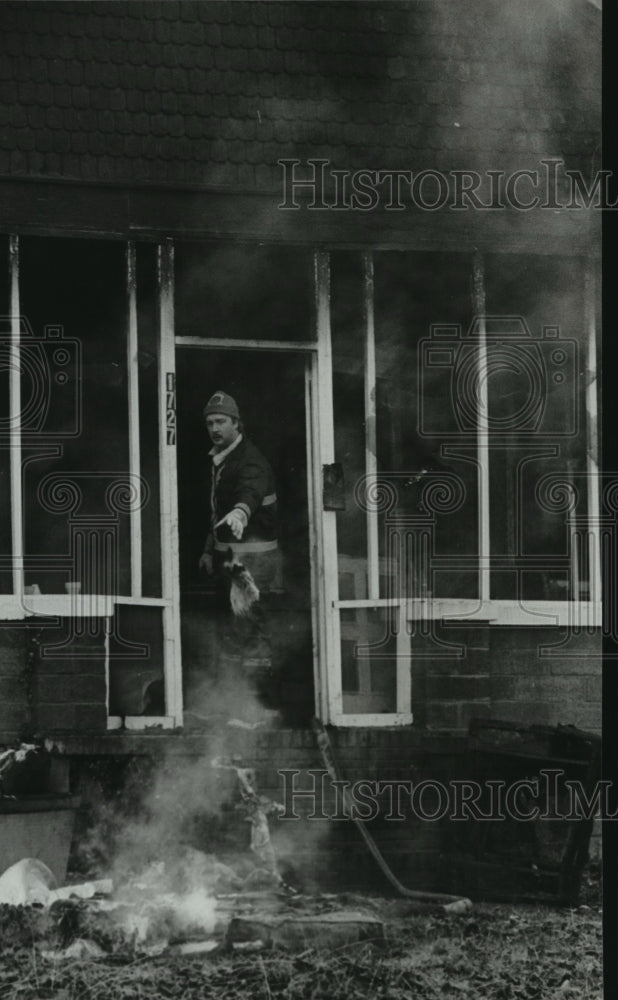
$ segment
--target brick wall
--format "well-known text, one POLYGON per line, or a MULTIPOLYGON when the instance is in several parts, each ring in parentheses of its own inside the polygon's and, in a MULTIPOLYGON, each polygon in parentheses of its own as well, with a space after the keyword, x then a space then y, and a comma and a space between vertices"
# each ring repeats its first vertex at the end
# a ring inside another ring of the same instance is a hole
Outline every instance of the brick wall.
MULTIPOLYGON (((412 699, 416 730, 465 734, 472 717, 491 717, 531 724, 570 724, 598 733, 601 728, 601 635, 572 634, 568 637, 558 629, 485 626, 481 627, 439 630, 433 638, 412 638, 412 699)), ((66 621, 59 626, 25 627, 20 622, 0 628, 0 741, 13 741, 24 727, 50 733, 72 731, 95 734, 106 730, 106 699, 103 631, 71 640, 63 649, 51 649, 70 638, 66 621)))
MULTIPOLYGON (((94 739, 68 739, 63 747, 72 760, 72 790, 96 804, 104 793, 91 778, 104 755, 112 768, 131 755, 149 758, 145 768, 137 766, 136 794, 117 794, 116 802, 133 810, 138 798, 150 787, 142 775, 157 774, 157 802, 176 801, 174 789, 179 788, 178 814, 195 800, 186 792, 186 774, 192 774, 207 813, 210 808, 206 790, 213 756, 236 756, 241 764, 254 768, 260 794, 280 802, 284 800, 283 769, 300 772, 294 776, 294 791, 311 790, 316 780, 324 793, 320 801, 296 796, 293 808, 299 819, 280 819, 273 815, 270 825, 275 849, 283 872, 299 878, 304 889, 362 888, 388 892, 388 883, 354 825, 341 816, 335 819, 336 795, 328 777, 319 782, 324 765, 312 730, 241 731, 227 727, 204 735, 114 733, 94 739), (170 786, 160 780, 164 771, 170 786)), ((370 823, 371 833, 395 875, 412 888, 513 898, 526 891, 531 897, 546 890, 554 899, 558 884, 552 873, 544 890, 529 863, 527 868, 519 853, 505 860, 506 867, 489 865, 496 877, 474 862, 474 845, 488 825, 452 821, 448 816, 429 821, 414 813, 402 798, 402 816, 387 818, 390 795, 379 795, 380 815, 370 823)), ((383 729, 331 729, 331 739, 341 781, 408 780, 416 786, 422 781, 449 787, 454 779, 479 779, 478 759, 467 751, 463 737, 424 734, 414 727, 383 729)), ((233 849, 249 852, 249 828, 242 815, 228 808, 225 821, 236 825, 233 849)), ((194 825, 195 846, 218 853, 217 842, 194 825)), ((530 773, 530 762, 505 764, 505 781, 530 773)), ((521 837, 525 847, 525 825, 520 822, 509 825, 510 837, 521 837)), ((554 830, 566 844, 567 824, 554 830)), ((430 794, 422 800, 424 809, 433 809, 430 794)))
POLYGON ((5 625, 0 630, 0 743, 12 743, 17 739, 29 720, 29 712, 26 677, 26 669, 28 650, 25 631, 19 623, 5 625))
POLYGON ((508 720, 548 725, 571 724, 585 730, 601 733, 601 682, 602 652, 600 630, 594 633, 566 634, 565 630, 538 628, 492 628, 491 633, 491 664, 490 687, 492 716, 508 720))
POLYGON ((472 717, 491 717, 531 724, 569 724, 594 732, 601 731, 601 632, 574 634, 558 628, 485 626, 466 628, 437 628, 434 637, 412 638, 412 698, 415 723, 434 731, 465 732, 472 717))
POLYGON ((36 626, 14 623, 0 627, 0 743, 10 743, 28 733, 38 732, 48 735, 63 732, 99 733, 106 730, 106 688, 103 625, 98 623, 92 633, 76 637, 71 634, 69 622, 63 621, 59 625, 49 624, 36 626))
POLYGON ((415 723, 436 731, 466 732, 471 718, 491 715, 490 692, 491 633, 487 627, 447 628, 436 625, 432 637, 412 637, 412 704, 415 723))

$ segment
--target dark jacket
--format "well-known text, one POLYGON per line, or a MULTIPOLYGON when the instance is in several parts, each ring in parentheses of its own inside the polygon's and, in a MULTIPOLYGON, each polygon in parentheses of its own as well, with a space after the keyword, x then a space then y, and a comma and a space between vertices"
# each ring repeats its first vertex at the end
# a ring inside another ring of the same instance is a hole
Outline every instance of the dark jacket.
MULTIPOLYGON (((214 491, 211 485, 212 516, 211 527, 235 507, 242 508, 249 519, 240 546, 244 547, 252 542, 277 541, 277 501, 274 477, 270 464, 255 445, 243 437, 241 443, 227 455, 221 465, 212 467, 211 473, 214 477, 214 491)), ((228 525, 222 525, 214 533, 214 542, 227 543, 235 541, 228 525)), ((236 541, 234 548, 240 547, 236 541)))

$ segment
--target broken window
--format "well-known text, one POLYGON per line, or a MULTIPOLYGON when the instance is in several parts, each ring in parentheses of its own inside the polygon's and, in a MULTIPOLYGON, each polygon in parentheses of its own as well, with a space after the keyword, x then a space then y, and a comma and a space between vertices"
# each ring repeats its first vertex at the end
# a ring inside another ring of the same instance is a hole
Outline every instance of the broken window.
POLYGON ((155 685, 147 699, 132 699, 144 715, 155 715, 170 725, 178 705, 179 681, 175 688, 172 660, 178 651, 174 638, 170 533, 173 503, 166 489, 171 477, 161 458, 170 459, 160 440, 167 421, 166 445, 174 445, 173 320, 170 308, 170 249, 101 239, 13 237, 4 241, 9 281, 0 285, 0 304, 3 315, 0 374, 5 390, 0 397, 0 426, 7 446, 0 448, 0 489, 7 493, 0 524, 2 613, 7 620, 46 614, 74 623, 75 640, 106 622, 108 675, 114 682, 111 710, 126 713, 128 700, 117 691, 133 690, 131 672, 146 670, 155 685), (123 614, 138 637, 125 641, 119 628, 128 629, 123 614), (173 354, 171 367, 163 350, 164 334, 173 354), (123 642, 133 655, 116 655, 123 642), (152 639, 164 630, 170 642, 152 639), (134 655, 143 628, 140 658, 134 655))

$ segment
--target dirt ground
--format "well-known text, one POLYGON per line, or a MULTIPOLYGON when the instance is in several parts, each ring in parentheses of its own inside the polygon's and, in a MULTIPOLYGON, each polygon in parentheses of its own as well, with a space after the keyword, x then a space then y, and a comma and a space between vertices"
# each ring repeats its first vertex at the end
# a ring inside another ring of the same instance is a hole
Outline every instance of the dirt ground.
POLYGON ((3 947, 0 962, 0 997, 4 1000, 146 1000, 225 998, 236 1000, 314 1000, 329 1000, 386 997, 396 1000, 432 1000, 448 996, 462 1000, 603 1000, 601 906, 590 899, 576 909, 559 909, 546 906, 477 904, 471 913, 459 916, 414 915, 386 923, 386 942, 348 945, 342 948, 291 954, 276 950, 188 957, 124 958, 113 956, 87 961, 45 959, 33 942, 29 948, 3 947))

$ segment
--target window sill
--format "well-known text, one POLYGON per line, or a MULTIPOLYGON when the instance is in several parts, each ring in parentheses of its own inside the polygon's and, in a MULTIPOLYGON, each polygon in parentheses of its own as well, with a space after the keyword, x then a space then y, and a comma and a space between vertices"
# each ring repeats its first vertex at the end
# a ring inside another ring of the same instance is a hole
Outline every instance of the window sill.
POLYGON ((12 594, 0 595, 0 620, 15 621, 31 617, 93 618, 100 617, 111 617, 114 613, 114 605, 130 605, 164 607, 170 604, 169 600, 161 598, 138 597, 97 594, 81 594, 77 595, 57 594, 25 594, 20 598, 12 594))
POLYGON ((372 601, 368 599, 338 601, 332 602, 337 610, 390 607, 404 607, 406 620, 410 622, 431 620, 450 625, 474 622, 495 625, 517 625, 533 627, 550 627, 599 628, 602 623, 602 602, 588 602, 532 600, 528 601, 508 600, 495 600, 481 601, 476 599, 431 598, 410 600, 386 598, 372 601))

